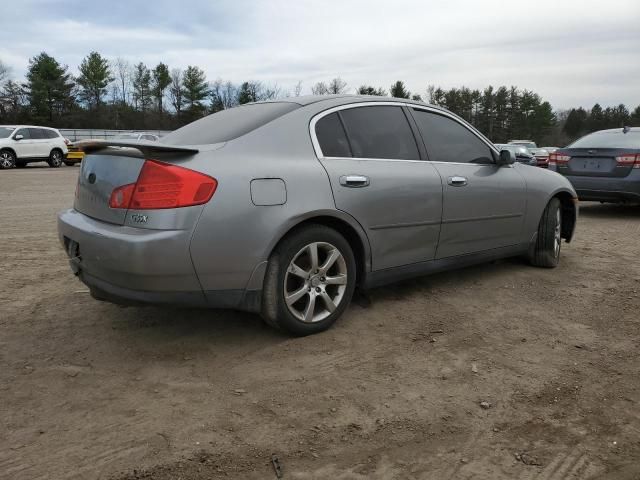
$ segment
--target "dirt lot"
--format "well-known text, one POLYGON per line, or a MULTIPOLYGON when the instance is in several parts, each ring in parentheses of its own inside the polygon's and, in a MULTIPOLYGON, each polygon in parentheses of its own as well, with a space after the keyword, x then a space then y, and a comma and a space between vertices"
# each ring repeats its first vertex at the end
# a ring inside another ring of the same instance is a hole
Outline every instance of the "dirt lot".
POLYGON ((289 339, 264 326, 256 316, 233 312, 121 307, 94 301, 70 272, 56 236, 56 212, 72 204, 77 167, 0 171, 0 479, 46 478, 276 479, 270 457, 276 453, 285 479, 640 479, 640 208, 583 204, 575 242, 564 246, 561 266, 554 270, 535 269, 516 259, 430 277, 372 291, 372 305, 354 305, 330 332, 303 339, 289 339))

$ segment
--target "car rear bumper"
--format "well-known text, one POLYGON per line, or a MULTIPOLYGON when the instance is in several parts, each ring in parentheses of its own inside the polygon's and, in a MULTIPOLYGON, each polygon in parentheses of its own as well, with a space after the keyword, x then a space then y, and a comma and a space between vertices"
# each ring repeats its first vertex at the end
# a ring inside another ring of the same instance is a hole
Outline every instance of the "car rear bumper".
POLYGON ((80 162, 83 160, 84 156, 84 152, 78 151, 69 151, 65 157, 67 161, 72 162, 80 162))
POLYGON ((617 178, 605 177, 573 176, 567 174, 566 178, 571 182, 575 189, 580 200, 597 201, 610 201, 614 202, 627 201, 640 201, 640 169, 634 169, 625 177, 615 177, 617 178))
POLYGON ((195 271, 189 249, 192 230, 152 230, 111 224, 93 219, 71 208, 58 215, 58 230, 59 238, 68 255, 71 269, 90 289, 95 298, 121 304, 170 304, 200 307, 256 310, 259 306, 259 292, 247 292, 240 290, 203 291, 195 271))

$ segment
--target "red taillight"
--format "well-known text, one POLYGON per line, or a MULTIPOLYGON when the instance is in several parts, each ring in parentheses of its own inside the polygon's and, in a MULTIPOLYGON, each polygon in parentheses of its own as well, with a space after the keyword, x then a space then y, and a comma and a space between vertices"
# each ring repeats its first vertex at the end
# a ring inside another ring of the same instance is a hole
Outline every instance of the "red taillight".
POLYGON ((135 183, 121 186, 113 190, 108 205, 113 208, 144 210, 177 208, 204 204, 211 199, 217 187, 216 179, 189 169, 153 160, 146 160, 135 183))
POLYGON ((556 153, 551 153, 549 156, 548 160, 549 166, 564 165, 568 164, 569 161, 571 157, 570 156, 556 153))
POLYGON ((630 167, 640 169, 640 154, 627 154, 625 155, 617 156, 616 158, 617 166, 630 167))

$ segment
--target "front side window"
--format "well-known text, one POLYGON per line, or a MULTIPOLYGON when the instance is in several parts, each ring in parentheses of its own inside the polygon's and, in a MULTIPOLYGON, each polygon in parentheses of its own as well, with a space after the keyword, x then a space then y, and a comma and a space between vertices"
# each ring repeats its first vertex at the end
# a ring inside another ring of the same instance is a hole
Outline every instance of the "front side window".
POLYGON ((20 135, 22 135, 23 139, 29 139, 31 138, 30 134, 29 129, 25 128, 21 128, 23 129, 19 129, 16 133, 15 136, 20 135))
POLYGON ((398 106, 363 106, 340 111, 349 140, 354 157, 365 158, 420 160, 418 148, 409 123, 402 108, 398 106))
POLYGON ((458 122, 446 116, 417 109, 414 109, 414 116, 427 148, 430 160, 442 162, 471 163, 493 163, 493 158, 490 147, 470 130, 458 122))
POLYGON ((316 134, 323 156, 328 157, 352 157, 351 152, 344 128, 337 112, 335 112, 320 119, 316 124, 315 128, 316 134))

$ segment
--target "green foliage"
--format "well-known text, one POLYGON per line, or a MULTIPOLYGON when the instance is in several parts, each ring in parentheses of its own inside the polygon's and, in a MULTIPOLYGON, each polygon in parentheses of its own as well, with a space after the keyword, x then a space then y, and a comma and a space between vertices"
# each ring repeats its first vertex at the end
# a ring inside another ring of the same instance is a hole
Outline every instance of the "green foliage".
POLYGON ((406 99, 410 98, 411 93, 405 88, 404 82, 400 81, 396 81, 390 88, 390 96, 397 98, 406 98, 406 99))
POLYGON ((52 57, 43 52, 37 56, 30 59, 26 78, 26 82, 23 86, 33 118, 39 123, 52 123, 55 118, 71 111, 75 104, 75 99, 73 93, 74 85, 71 74, 67 72, 67 67, 60 64, 52 57))
POLYGON ((168 66, 161 62, 152 70, 151 77, 151 93, 155 100, 158 112, 162 113, 163 109, 163 101, 166 89, 169 87, 172 81, 168 66))
POLYGON ((362 95, 383 96, 387 96, 387 92, 382 88, 381 87, 376 89, 375 87, 366 85, 361 85, 357 90, 357 94, 362 95))
POLYGON ((203 115, 206 109, 204 102, 209 93, 209 89, 204 71, 196 66, 188 66, 184 73, 183 80, 184 98, 188 113, 191 118, 203 115))
POLYGON ((99 108, 103 98, 107 92, 107 86, 115 79, 111 74, 108 60, 95 51, 84 58, 79 68, 80 76, 76 79, 80 89, 80 98, 88 104, 89 108, 99 108))
POLYGON ((141 62, 134 67, 133 77, 132 80, 133 92, 134 108, 144 113, 148 110, 152 103, 151 88, 151 73, 147 67, 141 62))

